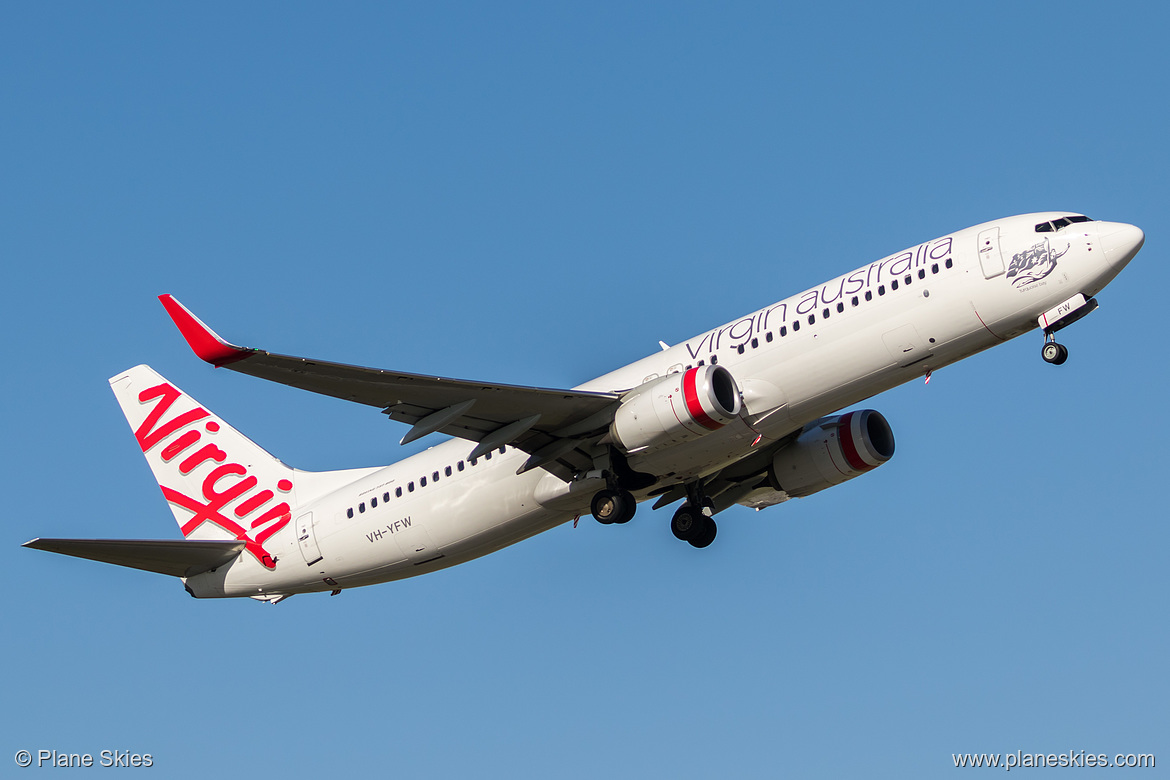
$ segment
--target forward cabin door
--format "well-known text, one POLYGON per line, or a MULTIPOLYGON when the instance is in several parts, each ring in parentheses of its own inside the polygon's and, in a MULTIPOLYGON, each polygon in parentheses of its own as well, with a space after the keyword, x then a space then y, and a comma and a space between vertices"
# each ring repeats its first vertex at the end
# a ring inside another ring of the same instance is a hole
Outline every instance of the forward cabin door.
POLYGON ((1000 227, 995 227, 981 231, 978 235, 978 253, 981 266, 985 279, 990 279, 1004 273, 1005 268, 1000 247, 1000 227))

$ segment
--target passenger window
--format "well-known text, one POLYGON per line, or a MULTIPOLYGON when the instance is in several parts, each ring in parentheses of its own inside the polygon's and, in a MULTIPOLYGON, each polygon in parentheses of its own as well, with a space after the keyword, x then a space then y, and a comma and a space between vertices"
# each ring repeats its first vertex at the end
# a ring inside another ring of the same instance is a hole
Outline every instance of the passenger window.
POLYGON ((365 503, 363 503, 365 502, 359 503, 358 509, 359 513, 364 513, 365 509, 365 503))
POLYGON ((754 349, 758 348, 759 343, 757 338, 752 338, 751 343, 752 348, 754 349))
POLYGON ((745 348, 743 344, 738 344, 737 347, 738 354, 744 354, 745 350, 745 348))
POLYGON ((787 327, 785 326, 781 326, 780 331, 780 336, 783 337, 787 335, 787 327))
POLYGON ((867 290, 865 294, 865 300, 867 301, 871 301, 872 299, 872 291, 867 290))
POLYGON ((913 277, 909 274, 907 274, 904 279, 904 283, 909 286, 912 282, 913 277))
POLYGON ((856 308, 859 304, 859 300, 857 296, 853 296, 851 300, 851 305, 856 308))
POLYGON ((918 278, 921 280, 925 278, 926 274, 926 273, 925 269, 919 269, 918 274, 918 278))
POLYGON ((389 492, 385 492, 383 495, 383 503, 388 503, 390 500, 390 496, 389 492))
POLYGON ((473 467, 477 465, 477 460, 479 460, 474 458, 469 460, 469 464, 473 467))
POLYGON ((879 285, 878 291, 878 295, 880 296, 884 296, 885 292, 885 286, 883 285, 879 285))
POLYGON ((815 315, 811 314, 808 317, 808 324, 811 325, 815 323, 815 315))
POLYGON ((413 492, 415 489, 415 484, 412 480, 412 482, 409 482, 407 488, 408 492, 413 492))
POLYGON ((378 497, 373 497, 371 500, 371 508, 376 508, 378 499, 376 498, 378 497))
POLYGON ((464 463, 462 460, 457 462, 457 470, 461 472, 464 471, 464 463))
POLYGON ((771 343, 773 340, 773 333, 770 331, 766 333, 765 338, 766 342, 771 343))
POLYGON ((396 488, 395 492, 395 496, 399 498, 403 496, 403 490, 401 486, 400 486, 396 488))
POLYGON ((427 479, 424 475, 423 477, 421 477, 419 481, 420 487, 425 487, 427 484, 427 479))
POLYGON ((939 267, 937 263, 933 263, 931 267, 931 273, 936 275, 939 271, 939 267))
POLYGON ((435 471, 432 476, 432 480, 436 482, 439 480, 439 472, 435 471))
POLYGON ((718 355, 714 353, 711 357, 711 364, 714 365, 718 363, 718 355))
POLYGON ((491 458, 493 453, 490 451, 484 455, 485 460, 490 460, 491 458))
POLYGON ((830 311, 828 308, 824 308, 822 314, 822 318, 828 318, 830 315, 830 311))
MULTIPOLYGON (((899 286, 899 281, 896 279, 891 281, 891 290, 897 290, 899 286)), ((879 295, 880 293, 880 287, 879 289, 879 295)))
POLYGON ((800 322, 798 321, 793 321, 792 326, 792 328, 794 332, 799 331, 800 327, 800 322))
POLYGON ((506 450, 507 449, 503 446, 502 445, 499 449, 499 453, 501 454, 505 454, 506 450))
POLYGON ((450 466, 446 466, 444 471, 445 475, 446 476, 450 477, 452 474, 452 467, 450 466))
POLYGON ((704 360, 699 360, 697 365, 700 366, 700 367, 705 365, 704 360))
POLYGON ((347 517, 352 519, 354 516, 354 511, 352 507, 351 507, 347 509, 347 517))
POLYGON ((837 310, 838 314, 843 312, 845 307, 843 302, 839 302, 837 305, 837 310))
POLYGON ((948 258, 945 263, 945 268, 949 269, 953 267, 953 260, 950 258, 948 258))

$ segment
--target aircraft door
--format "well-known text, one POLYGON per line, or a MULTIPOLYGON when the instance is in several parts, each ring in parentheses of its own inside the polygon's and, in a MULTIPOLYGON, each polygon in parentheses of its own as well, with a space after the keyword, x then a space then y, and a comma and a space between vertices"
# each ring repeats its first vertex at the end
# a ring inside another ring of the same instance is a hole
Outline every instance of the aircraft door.
POLYGON ((299 517, 296 522, 296 531, 299 547, 307 565, 313 565, 322 559, 315 537, 313 515, 310 511, 299 517))
POLYGON ((1004 273, 1005 269, 1000 246, 1000 227, 995 227, 981 231, 978 235, 978 254, 985 279, 990 279, 1004 273))

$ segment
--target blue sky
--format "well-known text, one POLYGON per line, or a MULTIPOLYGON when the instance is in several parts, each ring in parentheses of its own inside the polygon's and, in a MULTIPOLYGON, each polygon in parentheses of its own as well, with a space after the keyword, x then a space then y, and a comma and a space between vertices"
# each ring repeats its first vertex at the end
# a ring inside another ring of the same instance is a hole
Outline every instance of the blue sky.
POLYGON ((4 272, 3 468, 8 521, 3 524, 3 763, 18 749, 148 751, 165 777, 319 776, 339 770, 413 777, 898 777, 948 774, 954 752, 1151 752, 1170 765, 1165 478, 1167 369, 1161 345, 1168 176, 1165 11, 1151 3, 959 4, 513 4, 27 4, 6 8, 0 34, 0 246, 4 272), (145 361, 291 465, 313 470, 384 464, 434 442, 398 447, 404 429, 373 411, 207 367, 190 354, 154 296, 171 292, 231 340, 276 351, 440 375, 568 387, 906 246, 988 219, 1050 208, 1141 225, 1147 247, 1100 297, 1101 309, 1061 335, 1072 357, 1061 369, 1041 363, 1036 332, 871 400, 896 430, 898 455, 879 471, 821 494, 761 512, 729 510, 713 547, 698 552, 669 535, 669 511, 642 510, 627 527, 565 526, 463 567, 404 582, 269 605, 191 600, 175 580, 18 548, 33 536, 177 538, 177 530, 105 381, 145 361))

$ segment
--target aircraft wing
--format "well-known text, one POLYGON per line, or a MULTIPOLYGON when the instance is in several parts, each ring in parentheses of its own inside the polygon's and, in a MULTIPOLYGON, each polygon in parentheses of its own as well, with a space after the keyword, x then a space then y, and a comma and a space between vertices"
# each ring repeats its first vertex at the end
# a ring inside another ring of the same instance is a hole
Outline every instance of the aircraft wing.
POLYGON ((532 455, 519 471, 542 467, 567 480, 577 471, 591 467, 592 459, 586 451, 607 431, 620 400, 615 394, 494 384, 361 367, 271 353, 263 350, 236 346, 221 338, 171 295, 161 295, 161 302, 196 355, 212 365, 325 395, 380 408, 390 418, 413 426, 401 440, 404 444, 436 431, 480 443, 467 457, 477 457, 499 446, 512 445, 532 455))

